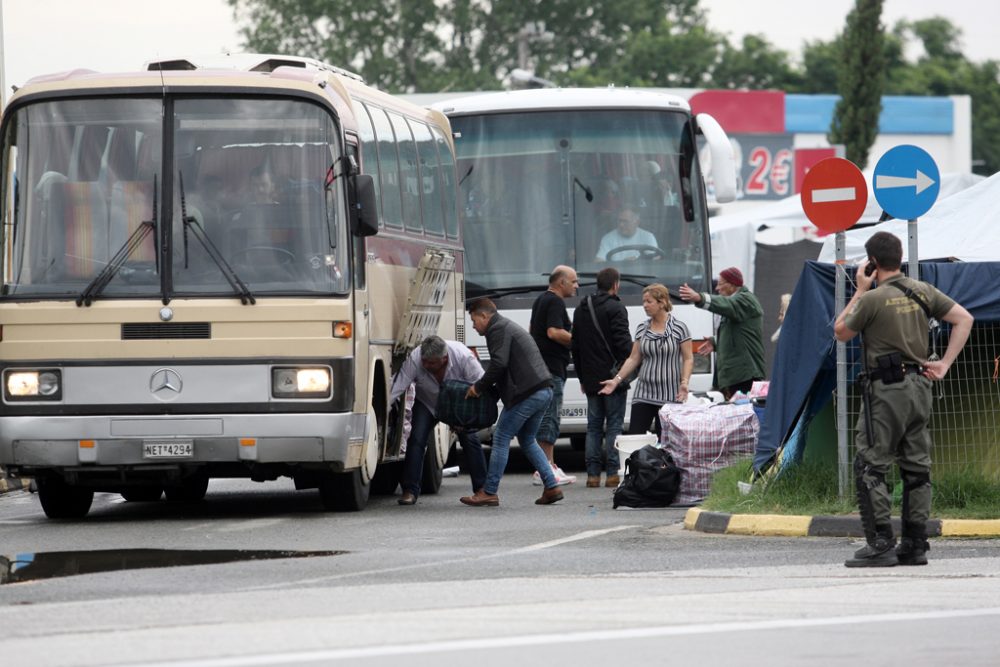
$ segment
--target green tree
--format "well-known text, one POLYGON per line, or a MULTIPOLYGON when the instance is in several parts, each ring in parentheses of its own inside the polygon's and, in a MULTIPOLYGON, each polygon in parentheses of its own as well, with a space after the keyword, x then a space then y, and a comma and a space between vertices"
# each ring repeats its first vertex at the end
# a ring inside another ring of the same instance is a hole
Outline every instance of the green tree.
POLYGON ((773 46, 767 39, 760 35, 745 35, 738 49, 726 42, 723 46, 719 60, 713 71, 713 86, 725 88, 773 89, 793 90, 801 87, 801 74, 791 64, 789 54, 773 46))
POLYGON ((855 8, 849 13, 841 44, 840 65, 837 71, 839 99, 835 108, 829 136, 830 143, 845 145, 846 158, 863 170, 867 164, 868 154, 878 132, 878 122, 881 111, 881 98, 884 88, 885 45, 884 30, 881 22, 882 0, 856 0, 855 8))

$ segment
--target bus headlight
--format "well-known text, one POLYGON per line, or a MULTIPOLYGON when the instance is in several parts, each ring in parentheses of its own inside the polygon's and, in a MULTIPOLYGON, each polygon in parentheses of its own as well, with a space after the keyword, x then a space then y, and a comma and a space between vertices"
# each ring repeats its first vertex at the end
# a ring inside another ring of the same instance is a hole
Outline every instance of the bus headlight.
POLYGON ((272 369, 272 395, 277 398, 325 398, 331 395, 331 374, 330 369, 325 367, 315 368, 293 368, 285 367, 272 369))
POLYGON ((61 372, 56 369, 46 369, 42 370, 11 370, 6 372, 4 386, 7 400, 59 400, 61 396, 61 372))

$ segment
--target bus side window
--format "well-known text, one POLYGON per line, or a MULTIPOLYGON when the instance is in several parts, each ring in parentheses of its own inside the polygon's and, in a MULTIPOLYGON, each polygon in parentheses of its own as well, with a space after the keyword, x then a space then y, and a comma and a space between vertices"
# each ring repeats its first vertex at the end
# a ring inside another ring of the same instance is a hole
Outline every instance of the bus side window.
POLYGON ((404 225, 407 230, 419 233, 423 228, 421 217, 419 172, 417 164, 418 159, 416 145, 408 125, 402 116, 393 112, 388 112, 398 142, 403 214, 404 225))

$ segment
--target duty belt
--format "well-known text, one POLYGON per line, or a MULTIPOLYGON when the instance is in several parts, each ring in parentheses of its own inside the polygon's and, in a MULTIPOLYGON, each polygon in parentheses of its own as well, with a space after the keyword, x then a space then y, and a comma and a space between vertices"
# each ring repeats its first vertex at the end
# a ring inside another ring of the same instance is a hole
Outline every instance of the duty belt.
MULTIPOLYGON (((903 375, 922 374, 925 370, 923 366, 916 364, 902 363, 903 375)), ((871 380, 882 380, 884 376, 889 375, 892 369, 875 369, 870 372, 869 376, 871 380)))

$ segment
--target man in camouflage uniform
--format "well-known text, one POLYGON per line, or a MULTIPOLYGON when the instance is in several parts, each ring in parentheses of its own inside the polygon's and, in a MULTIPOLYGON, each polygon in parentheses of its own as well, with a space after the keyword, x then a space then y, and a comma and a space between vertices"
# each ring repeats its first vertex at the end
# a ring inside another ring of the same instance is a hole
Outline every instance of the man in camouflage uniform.
POLYGON ((907 278, 900 271, 903 247, 898 237, 886 232, 877 232, 865 243, 869 264, 859 266, 856 276, 857 291, 836 321, 834 330, 837 340, 848 341, 861 332, 868 388, 858 423, 854 467, 857 498, 867 544, 844 563, 849 567, 874 567, 927 564, 926 526, 931 506, 930 465, 931 440, 928 425, 932 404, 931 381, 943 379, 968 338, 974 320, 968 311, 928 283, 907 278), (885 478, 894 462, 898 465, 903 484, 901 544, 896 548, 890 518, 892 495, 885 478), (944 356, 939 360, 928 360, 928 328, 931 317, 953 325, 944 356))

